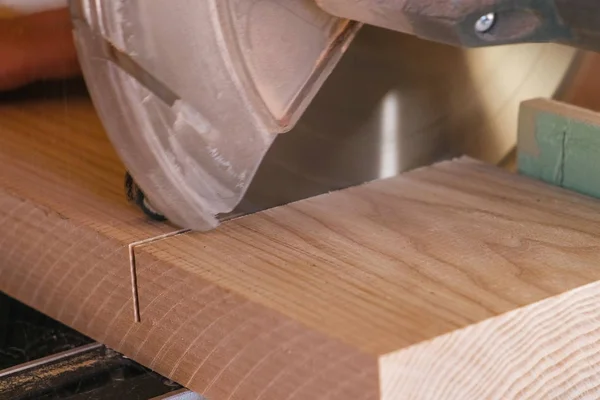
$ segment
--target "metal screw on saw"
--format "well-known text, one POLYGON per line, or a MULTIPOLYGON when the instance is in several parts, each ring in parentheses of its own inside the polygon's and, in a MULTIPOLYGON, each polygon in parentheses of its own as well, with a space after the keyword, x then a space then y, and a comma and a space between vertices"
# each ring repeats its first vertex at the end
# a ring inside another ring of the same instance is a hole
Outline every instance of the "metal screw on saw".
POLYGON ((489 13, 480 17, 475 24, 475 31, 480 34, 483 34, 489 32, 494 26, 496 22, 496 14, 494 13, 489 13))
POLYGON ((125 176, 125 188, 127 199, 137 205, 147 216, 156 221, 164 222, 166 219, 163 215, 156 211, 141 189, 135 182, 132 176, 127 172, 125 176))

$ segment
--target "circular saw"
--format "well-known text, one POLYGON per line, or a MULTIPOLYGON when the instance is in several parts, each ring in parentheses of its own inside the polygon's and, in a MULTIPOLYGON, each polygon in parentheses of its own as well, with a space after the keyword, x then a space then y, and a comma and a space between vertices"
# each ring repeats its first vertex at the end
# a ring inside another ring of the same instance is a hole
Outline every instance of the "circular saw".
MULTIPOLYGON (((224 215, 230 215, 243 200, 262 163, 280 134, 302 127, 309 106, 323 87, 364 24, 407 33, 431 41, 462 47, 485 47, 521 43, 557 42, 590 49, 595 47, 600 18, 599 8, 588 1, 491 0, 487 1, 345 0, 71 0, 70 5, 73 18, 76 43, 85 77, 97 110, 119 155, 135 180, 137 197, 149 211, 187 229, 204 230, 216 227, 224 215)), ((504 122, 498 115, 515 113, 505 102, 515 103, 514 85, 496 78, 504 73, 497 59, 507 52, 480 53, 475 68, 468 54, 459 61, 470 65, 469 74, 456 79, 480 80, 485 90, 467 94, 462 107, 453 104, 443 122, 446 127, 464 127, 469 104, 477 104, 482 113, 493 109, 494 116, 486 120, 487 127, 504 122)), ((518 87, 529 85, 529 95, 551 94, 569 66, 575 50, 562 48, 549 51, 536 49, 536 62, 530 62, 525 48, 511 68, 524 72, 518 87), (530 68, 540 68, 539 62, 549 62, 539 74, 530 68)), ((401 145, 393 134, 386 140, 385 133, 398 131, 400 103, 410 97, 410 91, 387 91, 380 96, 379 145, 382 154, 401 145)), ((396 150, 386 163, 382 155, 376 172, 369 177, 383 178, 400 171, 396 150)), ((352 98, 353 78, 349 77, 344 84, 345 102, 362 100, 352 98)), ((336 110, 335 104, 320 101, 318 118, 328 118, 328 109, 336 110)), ((502 139, 484 154, 493 159, 495 149, 508 150, 507 141, 502 139)), ((423 99, 417 92, 415 101, 444 102, 449 94, 423 99)), ((375 85, 380 79, 377 68, 369 70, 375 85)), ((458 81, 443 86, 456 89, 467 85, 458 81)), ((357 156, 343 165, 364 165, 357 156)), ((437 64, 435 53, 423 62, 437 64)), ((353 121, 352 110, 347 108, 345 117, 353 121)), ((415 67, 414 75, 431 67, 415 67)), ((407 51, 405 65, 413 65, 407 51)), ((342 145, 332 157, 345 152, 342 145)), ((379 52, 379 59, 393 56, 379 52)), ((360 183, 342 179, 345 185, 360 183)))

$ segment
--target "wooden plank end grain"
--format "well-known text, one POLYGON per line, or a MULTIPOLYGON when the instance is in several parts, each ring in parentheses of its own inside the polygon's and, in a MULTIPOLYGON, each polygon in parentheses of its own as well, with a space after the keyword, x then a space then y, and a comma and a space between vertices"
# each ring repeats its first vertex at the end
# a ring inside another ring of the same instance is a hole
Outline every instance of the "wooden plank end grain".
POLYGON ((122 186, 123 170, 86 100, 70 105, 68 118, 63 118, 61 103, 47 100, 43 104, 28 102, 0 105, 0 265, 0 290, 213 400, 230 399, 250 400, 451 398, 475 399, 525 393, 531 398, 566 397, 578 391, 597 398, 600 375, 593 361, 598 357, 597 334, 600 324, 594 299, 599 295, 600 202, 468 159, 460 159, 419 169, 401 176, 320 196, 228 222, 213 232, 181 235, 135 248, 142 323, 133 322, 128 251, 129 244, 175 230, 168 225, 149 222, 123 199, 122 186), (572 375, 583 381, 561 382, 572 375))
POLYGON ((597 282, 589 285, 442 336, 431 341, 382 357, 380 362, 383 399, 573 399, 597 398, 600 394, 600 328, 597 319, 600 314, 600 287, 597 282))
POLYGON ((518 167, 520 173, 549 183, 595 197, 600 197, 600 180, 594 178, 600 173, 600 114, 593 111, 551 100, 543 99, 537 99, 525 102, 521 105, 518 138, 518 167))

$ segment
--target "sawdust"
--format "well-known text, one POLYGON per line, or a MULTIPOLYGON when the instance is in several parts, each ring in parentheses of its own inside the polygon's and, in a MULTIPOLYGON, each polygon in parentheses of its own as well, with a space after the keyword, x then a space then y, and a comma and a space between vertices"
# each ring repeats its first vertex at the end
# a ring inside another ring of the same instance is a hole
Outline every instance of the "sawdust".
POLYGON ((35 374, 22 374, 16 375, 7 379, 0 380, 0 393, 14 387, 19 387, 25 390, 32 388, 35 384, 43 381, 61 376, 70 372, 80 371, 85 368, 91 368, 106 361, 103 357, 100 358, 90 359, 85 356, 81 356, 74 359, 67 360, 56 363, 52 363, 46 366, 36 369, 35 374))

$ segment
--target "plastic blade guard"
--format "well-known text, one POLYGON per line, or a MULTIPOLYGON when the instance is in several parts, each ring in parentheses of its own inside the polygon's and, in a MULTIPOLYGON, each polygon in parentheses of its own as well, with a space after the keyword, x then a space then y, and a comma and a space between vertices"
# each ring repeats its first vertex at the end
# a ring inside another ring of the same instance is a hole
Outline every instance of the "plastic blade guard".
POLYGON ((77 45, 86 81, 101 119, 115 148, 126 166, 153 205, 174 224, 196 230, 207 230, 218 226, 218 215, 231 212, 243 197, 261 161, 277 134, 292 128, 335 65, 359 28, 357 23, 333 17, 319 9, 312 0, 71 0, 77 45))

